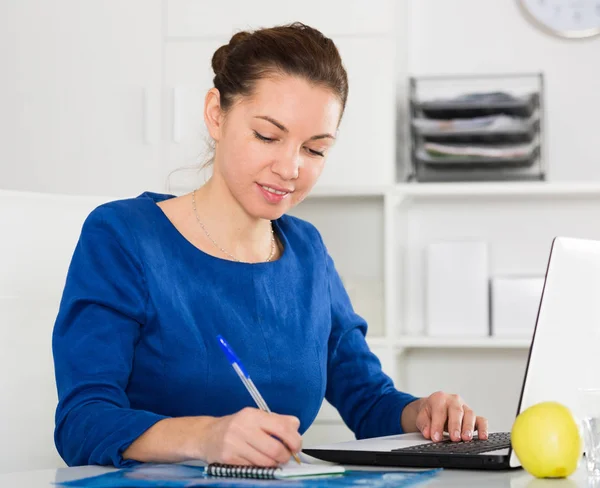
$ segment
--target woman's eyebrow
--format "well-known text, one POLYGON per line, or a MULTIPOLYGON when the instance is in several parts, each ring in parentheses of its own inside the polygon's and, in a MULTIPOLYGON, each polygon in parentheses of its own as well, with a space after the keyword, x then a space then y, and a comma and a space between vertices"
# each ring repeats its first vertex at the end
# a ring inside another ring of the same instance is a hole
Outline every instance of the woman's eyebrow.
MULTIPOLYGON (((289 130, 280 122, 269 116, 265 115, 259 115, 254 117, 265 120, 271 123, 284 132, 289 134, 289 130)), ((328 138, 335 140, 335 138, 332 134, 324 133, 326 134, 321 134, 313 136, 309 139, 314 140, 328 138)))

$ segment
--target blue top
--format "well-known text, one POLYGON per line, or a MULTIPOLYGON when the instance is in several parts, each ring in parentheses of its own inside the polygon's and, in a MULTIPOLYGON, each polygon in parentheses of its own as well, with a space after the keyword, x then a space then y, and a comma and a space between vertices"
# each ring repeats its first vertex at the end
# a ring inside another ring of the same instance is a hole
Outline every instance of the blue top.
POLYGON ((59 452, 68 465, 94 464, 124 466, 136 463, 122 458, 123 451, 154 423, 167 417, 228 415, 255 404, 218 345, 217 336, 221 333, 240 357, 272 412, 298 416, 303 434, 316 417, 324 397, 338 409, 347 425, 360 438, 401 433, 400 416, 405 405, 416 398, 397 391, 364 340, 368 325, 354 311, 318 231, 309 223, 287 215, 272 223, 284 249, 279 260, 267 263, 247 264, 216 258, 194 247, 172 224, 156 203, 174 196, 147 192, 135 198, 108 203, 95 209, 87 218, 73 256, 53 334, 53 350, 59 401, 56 413, 55 443, 59 452))

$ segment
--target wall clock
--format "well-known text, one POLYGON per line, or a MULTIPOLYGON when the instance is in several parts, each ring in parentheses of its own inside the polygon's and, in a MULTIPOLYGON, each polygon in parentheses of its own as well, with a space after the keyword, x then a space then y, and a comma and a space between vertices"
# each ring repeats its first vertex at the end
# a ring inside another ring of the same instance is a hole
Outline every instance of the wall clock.
POLYGON ((552 35, 564 38, 587 38, 600 35, 600 0, 517 0, 517 1, 525 15, 531 22, 544 31, 552 35))

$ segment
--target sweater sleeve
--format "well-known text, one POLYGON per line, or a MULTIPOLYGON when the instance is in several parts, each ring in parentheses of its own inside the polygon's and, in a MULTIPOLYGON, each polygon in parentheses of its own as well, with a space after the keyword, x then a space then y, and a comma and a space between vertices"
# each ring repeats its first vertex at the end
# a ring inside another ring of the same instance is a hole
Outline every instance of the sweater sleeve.
POLYGON ((347 426, 354 432, 357 439, 376 437, 402 433, 401 414, 405 406, 418 398, 396 390, 390 377, 382 371, 381 364, 376 355, 371 352, 366 341, 367 323, 354 312, 352 305, 331 257, 327 255, 327 271, 329 279, 332 321, 332 329, 328 344, 328 377, 325 397, 340 413, 347 426))
POLYGON ((96 209, 86 219, 71 262, 52 338, 55 373, 59 400, 55 420, 55 442, 58 452, 69 466, 95 464, 122 467, 137 463, 122 458, 123 451, 138 437, 155 423, 165 417, 146 411, 132 409, 126 391, 132 367, 135 346, 145 321, 147 295, 142 266, 135 251, 134 238, 117 210, 109 204, 96 209))

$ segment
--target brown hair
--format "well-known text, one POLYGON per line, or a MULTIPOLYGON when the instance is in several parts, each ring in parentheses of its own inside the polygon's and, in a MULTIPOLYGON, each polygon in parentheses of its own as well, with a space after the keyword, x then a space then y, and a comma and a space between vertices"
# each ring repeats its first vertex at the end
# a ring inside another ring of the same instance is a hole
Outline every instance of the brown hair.
POLYGON ((291 24, 256 30, 252 32, 245 31, 236 33, 227 44, 217 49, 212 58, 212 66, 215 73, 213 81, 215 87, 219 90, 222 110, 227 111, 238 97, 251 95, 258 81, 270 75, 288 75, 300 77, 311 83, 331 90, 339 99, 342 105, 341 119, 346 104, 348 93, 348 79, 338 51, 333 41, 325 36, 319 31, 300 22, 296 22, 291 24))

